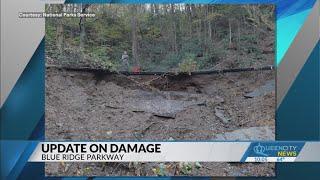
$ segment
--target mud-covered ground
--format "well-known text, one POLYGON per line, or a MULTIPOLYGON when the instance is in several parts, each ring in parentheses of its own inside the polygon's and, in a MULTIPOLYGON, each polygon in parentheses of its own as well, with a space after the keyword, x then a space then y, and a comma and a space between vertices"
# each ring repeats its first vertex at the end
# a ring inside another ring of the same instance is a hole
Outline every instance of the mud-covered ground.
MULTIPOLYGON (((46 72, 46 140, 162 140, 166 141, 179 140, 253 140, 274 140, 275 110, 275 94, 274 90, 252 98, 246 98, 244 95, 259 88, 275 78, 275 71, 267 71, 235 73, 216 75, 204 75, 180 77, 166 77, 158 78, 151 76, 132 77, 128 78, 120 75, 107 75, 59 70, 54 68, 48 68, 46 72)), ((107 176, 128 175, 157 176, 156 170, 160 168, 165 169, 165 175, 223 176, 274 176, 274 164, 270 163, 241 164, 237 163, 190 163, 191 171, 185 172, 181 169, 186 164, 178 163, 52 163, 46 163, 46 175, 87 176, 107 176)))

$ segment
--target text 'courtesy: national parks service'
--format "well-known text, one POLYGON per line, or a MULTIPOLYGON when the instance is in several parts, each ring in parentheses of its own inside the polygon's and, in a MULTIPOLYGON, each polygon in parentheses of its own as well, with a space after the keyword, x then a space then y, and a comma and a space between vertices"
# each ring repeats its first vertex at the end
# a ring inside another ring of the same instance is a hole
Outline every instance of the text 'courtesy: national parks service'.
POLYGON ((161 144, 138 144, 140 143, 132 144, 125 144, 127 143, 119 144, 114 144, 100 143, 92 144, 78 143, 70 144, 57 143, 53 144, 42 144, 41 147, 42 154, 41 159, 45 161, 75 161, 73 160, 80 161, 119 161, 123 160, 124 155, 130 153, 161 153, 161 144))

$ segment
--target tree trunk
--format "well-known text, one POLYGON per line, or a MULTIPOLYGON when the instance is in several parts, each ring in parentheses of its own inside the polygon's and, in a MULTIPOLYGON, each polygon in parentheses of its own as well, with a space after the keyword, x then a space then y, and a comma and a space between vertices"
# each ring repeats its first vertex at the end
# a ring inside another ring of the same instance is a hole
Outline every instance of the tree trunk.
POLYGON ((158 4, 154 4, 154 6, 155 14, 158 15, 159 13, 159 5, 158 4))
MULTIPOLYGON (((64 44, 64 34, 63 19, 61 18, 57 18, 57 24, 56 39, 56 43, 58 51, 60 54, 61 55, 63 54, 64 44)), ((58 4, 58 12, 62 12, 63 6, 61 3, 59 6, 58 4)))
POLYGON ((237 44, 238 48, 236 49, 240 50, 240 41, 241 37, 240 24, 239 20, 237 21, 238 29, 238 33, 237 44))
POLYGON ((151 4, 150 7, 151 12, 154 16, 155 14, 155 4, 151 4))
POLYGON ((136 18, 137 11, 137 7, 136 5, 132 5, 131 9, 132 13, 131 20, 132 38, 132 53, 133 61, 135 65, 139 65, 138 56, 138 46, 137 29, 137 16, 136 18))
MULTIPOLYGON (((82 18, 81 16, 79 24, 80 30, 80 50, 83 50, 85 45, 86 36, 85 27, 85 18, 82 18)), ((81 4, 81 11, 82 13, 86 13, 86 11, 89 6, 89 4, 85 4, 83 7, 81 4)))
POLYGON ((80 25, 80 49, 83 50, 84 49, 85 41, 85 36, 86 38, 84 23, 83 21, 85 20, 83 20, 80 25))
POLYGON ((233 46, 232 45, 232 34, 231 23, 231 19, 229 19, 229 47, 233 46))
POLYGON ((212 24, 210 20, 209 19, 208 26, 209 39, 211 42, 212 38, 212 24))
POLYGON ((189 32, 188 30, 189 36, 190 39, 192 35, 192 16, 191 7, 188 3, 186 6, 186 10, 189 23, 188 21, 189 28, 189 32))
MULTIPOLYGON (((211 19, 208 19, 208 30, 209 40, 212 41, 212 23, 211 19)), ((208 17, 212 12, 212 10, 210 6, 208 6, 207 15, 207 19, 208 17)))
POLYGON ((203 20, 199 19, 198 30, 198 40, 201 45, 201 40, 202 40, 201 36, 202 28, 202 21, 203 20))
POLYGON ((171 13, 172 23, 172 48, 174 52, 177 52, 177 28, 175 14, 175 9, 174 4, 171 4, 170 13, 171 13))
POLYGON ((199 22, 198 27, 198 39, 200 46, 201 47, 203 46, 201 46, 202 44, 202 36, 201 38, 202 34, 202 20, 201 16, 202 12, 201 9, 201 5, 198 5, 200 6, 196 9, 198 9, 197 13, 197 17, 199 22))

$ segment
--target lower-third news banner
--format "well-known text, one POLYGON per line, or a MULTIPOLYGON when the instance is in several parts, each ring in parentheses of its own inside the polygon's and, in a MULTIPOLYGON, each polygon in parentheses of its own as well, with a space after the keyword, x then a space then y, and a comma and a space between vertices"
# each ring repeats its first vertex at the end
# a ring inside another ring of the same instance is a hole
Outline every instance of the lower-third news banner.
POLYGON ((179 162, 183 161, 192 162, 299 162, 320 162, 320 142, 287 142, 277 141, 273 142, 268 142, 41 142, 36 145, 34 151, 29 159, 30 162, 105 162, 179 162))

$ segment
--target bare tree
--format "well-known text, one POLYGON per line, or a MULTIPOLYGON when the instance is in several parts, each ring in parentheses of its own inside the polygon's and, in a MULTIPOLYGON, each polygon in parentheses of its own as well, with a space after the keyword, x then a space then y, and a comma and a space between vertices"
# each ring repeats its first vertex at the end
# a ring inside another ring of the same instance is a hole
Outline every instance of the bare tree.
MULTIPOLYGON (((56 29, 57 27, 56 34, 56 43, 58 51, 61 54, 63 54, 64 44, 64 34, 63 19, 61 18, 57 18, 57 25, 56 29)), ((58 6, 57 4, 57 10, 58 12, 62 12, 64 4, 63 6, 63 4, 59 4, 58 6)))
MULTIPOLYGON (((85 18, 81 17, 80 20, 79 24, 80 32, 80 49, 83 50, 84 48, 85 41, 86 37, 85 26, 85 18)), ((89 4, 85 4, 81 9, 81 13, 86 13, 87 10, 90 5, 89 4)))
POLYGON ((132 12, 131 21, 132 37, 132 54, 134 63, 137 65, 139 64, 138 57, 138 36, 137 38, 138 34, 137 31, 138 27, 137 22, 137 5, 132 5, 131 8, 131 14, 132 12))

